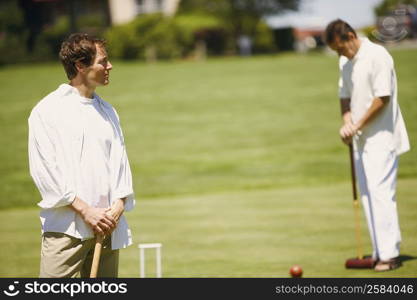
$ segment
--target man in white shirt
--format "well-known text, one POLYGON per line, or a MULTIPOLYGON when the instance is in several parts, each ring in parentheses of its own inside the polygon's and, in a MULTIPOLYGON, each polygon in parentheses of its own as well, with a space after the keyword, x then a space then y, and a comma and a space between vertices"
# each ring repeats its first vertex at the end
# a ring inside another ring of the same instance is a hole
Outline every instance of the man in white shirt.
POLYGON ((84 34, 73 34, 61 45, 60 56, 70 84, 63 84, 40 101, 31 112, 29 119, 29 162, 31 175, 40 192, 42 199, 38 204, 41 208, 40 216, 42 228, 42 238, 40 272, 40 277, 89 277, 95 242, 95 235, 105 235, 97 277, 118 277, 118 249, 126 247, 132 243, 131 233, 123 213, 133 208, 135 203, 132 185, 132 177, 118 116, 114 108, 95 93, 96 87, 109 84, 109 72, 113 68, 107 56, 104 41, 84 34))
POLYGON ((409 142, 405 126, 397 100, 397 83, 393 59, 386 49, 364 38, 358 38, 356 33, 349 24, 341 20, 335 20, 328 25, 325 32, 326 43, 340 56, 340 68, 339 93, 343 122, 340 133, 343 142, 347 144, 353 143, 355 151, 355 166, 363 203, 373 247, 373 257, 376 261, 375 270, 380 271, 392 270, 400 266, 399 253, 401 239, 396 202, 396 185, 398 165, 398 156, 410 149, 409 142))

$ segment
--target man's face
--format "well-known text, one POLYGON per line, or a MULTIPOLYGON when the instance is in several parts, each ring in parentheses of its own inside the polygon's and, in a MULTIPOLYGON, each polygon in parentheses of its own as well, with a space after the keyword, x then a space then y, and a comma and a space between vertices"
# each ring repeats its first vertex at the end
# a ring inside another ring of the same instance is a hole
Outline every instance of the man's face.
POLYGON ((107 54, 105 49, 99 45, 96 44, 96 56, 94 61, 91 66, 86 67, 85 72, 85 77, 87 85, 94 87, 105 85, 109 84, 109 73, 112 68, 112 65, 108 59, 107 54))
POLYGON ((334 43, 329 44, 329 47, 333 50, 337 52, 339 56, 343 55, 349 59, 351 59, 354 57, 358 50, 358 41, 356 37, 352 34, 353 35, 349 35, 349 39, 347 40, 343 40, 339 38, 341 37, 336 36, 333 42, 334 43))

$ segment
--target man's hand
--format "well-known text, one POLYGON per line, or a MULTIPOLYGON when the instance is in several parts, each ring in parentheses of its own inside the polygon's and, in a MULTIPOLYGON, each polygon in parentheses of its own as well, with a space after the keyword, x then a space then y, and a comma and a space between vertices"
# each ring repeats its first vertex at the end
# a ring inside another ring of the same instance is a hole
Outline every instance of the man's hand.
POLYGON ((346 98, 341 100, 341 107, 342 117, 344 124, 341 128, 339 132, 343 142, 346 144, 350 144, 353 136, 359 132, 379 114, 390 100, 390 96, 384 96, 380 97, 376 97, 372 102, 371 105, 365 113, 362 118, 358 120, 354 125, 352 122, 350 108, 350 99, 346 98))
POLYGON ((112 205, 111 207, 106 210, 106 212, 112 216, 116 222, 117 224, 119 220, 124 211, 124 206, 125 202, 123 201, 126 199, 117 199, 112 205))
POLYGON ((342 140, 347 145, 351 143, 352 141, 353 136, 357 133, 359 129, 357 125, 354 124, 350 121, 348 121, 344 123, 344 124, 340 129, 339 133, 342 140))
POLYGON ((80 214, 84 221, 91 227, 95 234, 106 235, 110 234, 114 229, 116 227, 117 223, 113 216, 107 213, 108 209, 104 208, 96 208, 89 205, 85 202, 77 197, 76 197, 72 203, 71 206, 76 212, 80 214))
POLYGON ((112 215, 108 214, 106 208, 95 208, 90 206, 83 212, 82 216, 84 220, 88 225, 92 227, 93 231, 97 234, 106 235, 110 234, 115 228, 117 224, 116 220, 114 219, 112 215))

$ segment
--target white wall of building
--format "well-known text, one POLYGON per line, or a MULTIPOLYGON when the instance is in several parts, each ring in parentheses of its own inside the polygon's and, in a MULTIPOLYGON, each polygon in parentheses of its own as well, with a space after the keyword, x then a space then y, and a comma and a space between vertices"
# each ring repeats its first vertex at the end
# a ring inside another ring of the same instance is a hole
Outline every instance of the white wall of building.
POLYGON ((177 10, 180 0, 165 0, 165 2, 164 13, 169 16, 171 16, 175 14, 177 10))
POLYGON ((126 23, 132 20, 137 14, 137 7, 136 0, 109 0, 109 7, 111 19, 112 24, 116 25, 126 23))
POLYGON ((180 0, 109 0, 109 6, 112 24, 116 25, 126 23, 130 21, 135 18, 139 14, 146 14, 150 13, 161 12, 166 16, 170 16, 174 15, 177 9, 180 0))

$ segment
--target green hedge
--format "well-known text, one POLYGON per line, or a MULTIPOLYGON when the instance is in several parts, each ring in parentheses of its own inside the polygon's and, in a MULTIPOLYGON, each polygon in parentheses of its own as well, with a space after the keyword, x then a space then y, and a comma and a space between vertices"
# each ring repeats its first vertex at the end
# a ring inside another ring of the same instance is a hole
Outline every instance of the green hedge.
POLYGON ((112 57, 124 59, 141 59, 152 56, 160 58, 172 58, 180 56, 180 47, 177 38, 177 29, 171 19, 165 18, 160 14, 153 14, 134 19, 132 22, 123 25, 115 26, 109 29, 105 34, 108 44, 108 49, 112 57))
MULTIPOLYGON (((122 59, 144 59, 148 60, 161 59, 172 59, 192 55, 196 50, 196 45, 200 42, 204 42, 208 55, 222 55, 226 53, 231 44, 235 43, 234 38, 228 30, 228 26, 223 24, 221 20, 213 16, 200 14, 185 14, 176 16, 172 18, 167 18, 160 14, 153 14, 149 15, 140 15, 132 21, 126 24, 112 27, 104 34, 108 42, 108 49, 111 57, 122 59)), ((268 53, 272 52, 276 49, 272 32, 265 23, 261 22, 257 26, 255 34, 253 49, 255 53, 268 53)))
POLYGON ((277 50, 272 30, 269 28, 265 22, 262 21, 258 23, 256 27, 256 31, 254 41, 253 49, 255 53, 271 53, 277 50))
POLYGON ((183 15, 172 18, 163 16, 162 14, 151 14, 139 16, 129 23, 112 27, 104 34, 108 42, 108 49, 112 57, 123 59, 170 59, 182 57, 189 55, 193 50, 198 39, 197 32, 207 30, 213 30, 221 28, 221 24, 216 18, 208 16, 190 15, 183 15))
MULTIPOLYGON (((102 18, 96 15, 81 16, 77 19, 78 31, 85 32, 98 36, 104 36, 108 42, 108 50, 111 57, 121 59, 143 59, 147 60, 166 59, 173 59, 190 56, 201 57, 202 51, 204 55, 222 55, 231 53, 230 49, 234 49, 236 43, 235 38, 230 31, 230 26, 216 16, 204 14, 183 14, 172 17, 166 17, 161 14, 138 15, 130 23, 111 27, 106 30, 102 18)), ((29 52, 26 46, 29 30, 25 27, 22 14, 14 1, 3 3, 0 7, 8 9, 0 10, 0 64, 39 61, 56 60, 62 42, 70 32, 70 24, 68 16, 63 16, 57 19, 54 25, 46 27, 36 38, 36 42, 33 51, 29 52)), ((259 22, 253 38, 253 53, 267 53, 275 50, 274 41, 271 31, 265 23, 259 22)))

